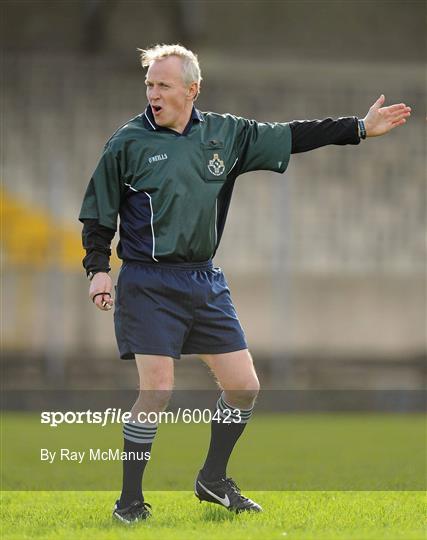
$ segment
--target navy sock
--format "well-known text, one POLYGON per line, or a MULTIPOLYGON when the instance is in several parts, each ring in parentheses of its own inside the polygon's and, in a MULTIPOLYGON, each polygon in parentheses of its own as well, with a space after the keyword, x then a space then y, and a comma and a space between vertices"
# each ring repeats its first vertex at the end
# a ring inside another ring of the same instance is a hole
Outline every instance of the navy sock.
POLYGON ((211 423, 211 439, 207 457, 202 469, 202 474, 205 479, 210 482, 226 478, 226 470, 229 459, 233 449, 237 441, 243 432, 249 419, 250 419, 253 409, 238 409, 227 404, 224 399, 223 393, 217 403, 217 412, 216 417, 219 416, 219 420, 213 419, 211 423))
POLYGON ((134 423, 125 423, 123 427, 124 445, 124 449, 127 459, 123 459, 123 481, 122 490, 119 503, 120 509, 128 506, 135 500, 144 501, 142 490, 142 480, 148 457, 147 453, 151 453, 151 448, 157 429, 157 424, 141 423, 136 422, 134 423))

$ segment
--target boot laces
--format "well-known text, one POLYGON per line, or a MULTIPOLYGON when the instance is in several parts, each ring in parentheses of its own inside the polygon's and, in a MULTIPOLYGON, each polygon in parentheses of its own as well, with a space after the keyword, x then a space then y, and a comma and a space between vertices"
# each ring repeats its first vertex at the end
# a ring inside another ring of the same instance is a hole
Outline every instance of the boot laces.
POLYGON ((151 509, 151 505, 150 504, 143 501, 140 501, 132 503, 129 514, 130 513, 132 517, 135 516, 139 515, 141 508, 144 508, 145 511, 149 512, 149 509, 151 509))
POLYGON ((248 498, 241 495, 241 491, 239 487, 238 487, 236 483, 231 477, 225 479, 225 483, 230 487, 232 491, 242 499, 245 501, 249 500, 248 498))

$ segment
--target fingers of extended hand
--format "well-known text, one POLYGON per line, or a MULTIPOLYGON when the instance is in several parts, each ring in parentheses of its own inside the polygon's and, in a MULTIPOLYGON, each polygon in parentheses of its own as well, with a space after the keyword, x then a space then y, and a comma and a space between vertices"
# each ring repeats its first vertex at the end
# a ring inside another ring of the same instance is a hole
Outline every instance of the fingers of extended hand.
POLYGON ((407 122, 405 118, 403 118, 397 121, 393 121, 392 124, 392 128, 402 125, 407 122))
POLYGON ((375 107, 370 110, 365 118, 365 124, 367 128, 367 132, 368 136, 376 136, 384 134, 396 127, 405 124, 408 117, 410 117, 412 108, 403 103, 395 104, 386 107, 376 108, 375 107))
POLYGON ((411 114, 411 108, 404 106, 406 107, 394 109, 390 108, 384 108, 379 110, 378 113, 381 119, 380 122, 391 126, 396 127, 396 125, 401 125, 406 122, 406 120, 411 114), (403 119, 405 122, 402 122, 403 119))
POLYGON ((397 106, 392 106, 383 108, 378 111, 382 116, 387 117, 396 117, 400 115, 404 117, 410 116, 411 112, 411 108, 404 105, 403 106, 399 105, 397 106))
POLYGON ((403 111, 403 110, 411 112, 411 107, 407 106, 403 103, 399 103, 401 104, 396 104, 386 107, 385 107, 382 109, 387 110, 391 112, 399 111, 403 111))
POLYGON ((401 122, 402 120, 406 121, 406 117, 407 119, 410 115, 410 112, 397 112, 389 116, 388 120, 393 124, 394 124, 397 122, 401 122))

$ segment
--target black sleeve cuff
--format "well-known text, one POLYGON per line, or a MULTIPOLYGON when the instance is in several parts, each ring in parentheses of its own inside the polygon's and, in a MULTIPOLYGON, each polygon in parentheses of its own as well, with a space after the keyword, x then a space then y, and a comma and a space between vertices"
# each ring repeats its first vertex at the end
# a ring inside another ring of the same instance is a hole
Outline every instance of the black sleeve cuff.
POLYGON ((111 253, 110 245, 115 233, 113 229, 100 225, 96 219, 83 219, 82 242, 83 246, 86 251, 86 255, 82 262, 87 274, 90 272, 99 271, 108 272, 112 269, 109 264, 111 253))
POLYGON ((358 131, 358 118, 353 116, 351 117, 344 117, 336 119, 328 118, 321 120, 314 120, 294 121, 290 122, 292 134, 292 148, 291 153, 298 153, 307 151, 327 145, 333 144, 336 145, 345 145, 350 144, 355 145, 360 143, 360 139, 358 131))

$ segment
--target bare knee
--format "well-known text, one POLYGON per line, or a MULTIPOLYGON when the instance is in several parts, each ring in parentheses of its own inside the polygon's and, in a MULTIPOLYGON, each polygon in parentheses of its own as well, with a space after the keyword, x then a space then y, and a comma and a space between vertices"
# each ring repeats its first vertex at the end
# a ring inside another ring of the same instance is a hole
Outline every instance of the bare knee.
POLYGON ((140 390, 169 390, 173 388, 174 374, 173 360, 169 357, 141 355, 137 355, 136 359, 139 376, 140 390))
POLYGON ((255 372, 250 378, 244 381, 240 381, 230 389, 225 390, 225 401, 229 404, 242 409, 248 409, 253 407, 260 389, 260 384, 255 372))
POLYGON ((151 372, 149 376, 140 378, 139 388, 141 392, 146 391, 171 392, 173 389, 174 382, 173 377, 168 373, 159 371, 155 372, 151 372))
POLYGON ((138 397, 132 408, 131 412, 134 419, 142 412, 148 413, 153 412, 159 412, 164 411, 167 407, 172 393, 172 389, 167 390, 140 390, 138 397))
POLYGON ((161 357, 156 358, 150 357, 139 357, 137 362, 140 379, 139 382, 139 395, 132 410, 133 415, 142 411, 148 412, 155 411, 162 411, 166 409, 173 391, 174 377, 172 359, 161 357))
POLYGON ((219 387, 224 390, 225 394, 224 399, 228 404, 238 408, 247 409, 252 407, 258 394, 260 386, 259 381, 253 363, 252 357, 247 349, 239 351, 215 355, 202 355, 202 359, 206 362, 212 371, 218 382, 219 387))
POLYGON ((166 409, 171 397, 173 389, 173 380, 166 373, 157 373, 152 376, 148 382, 140 381, 140 387, 139 396, 136 404, 143 409, 149 411, 162 411, 166 409))

